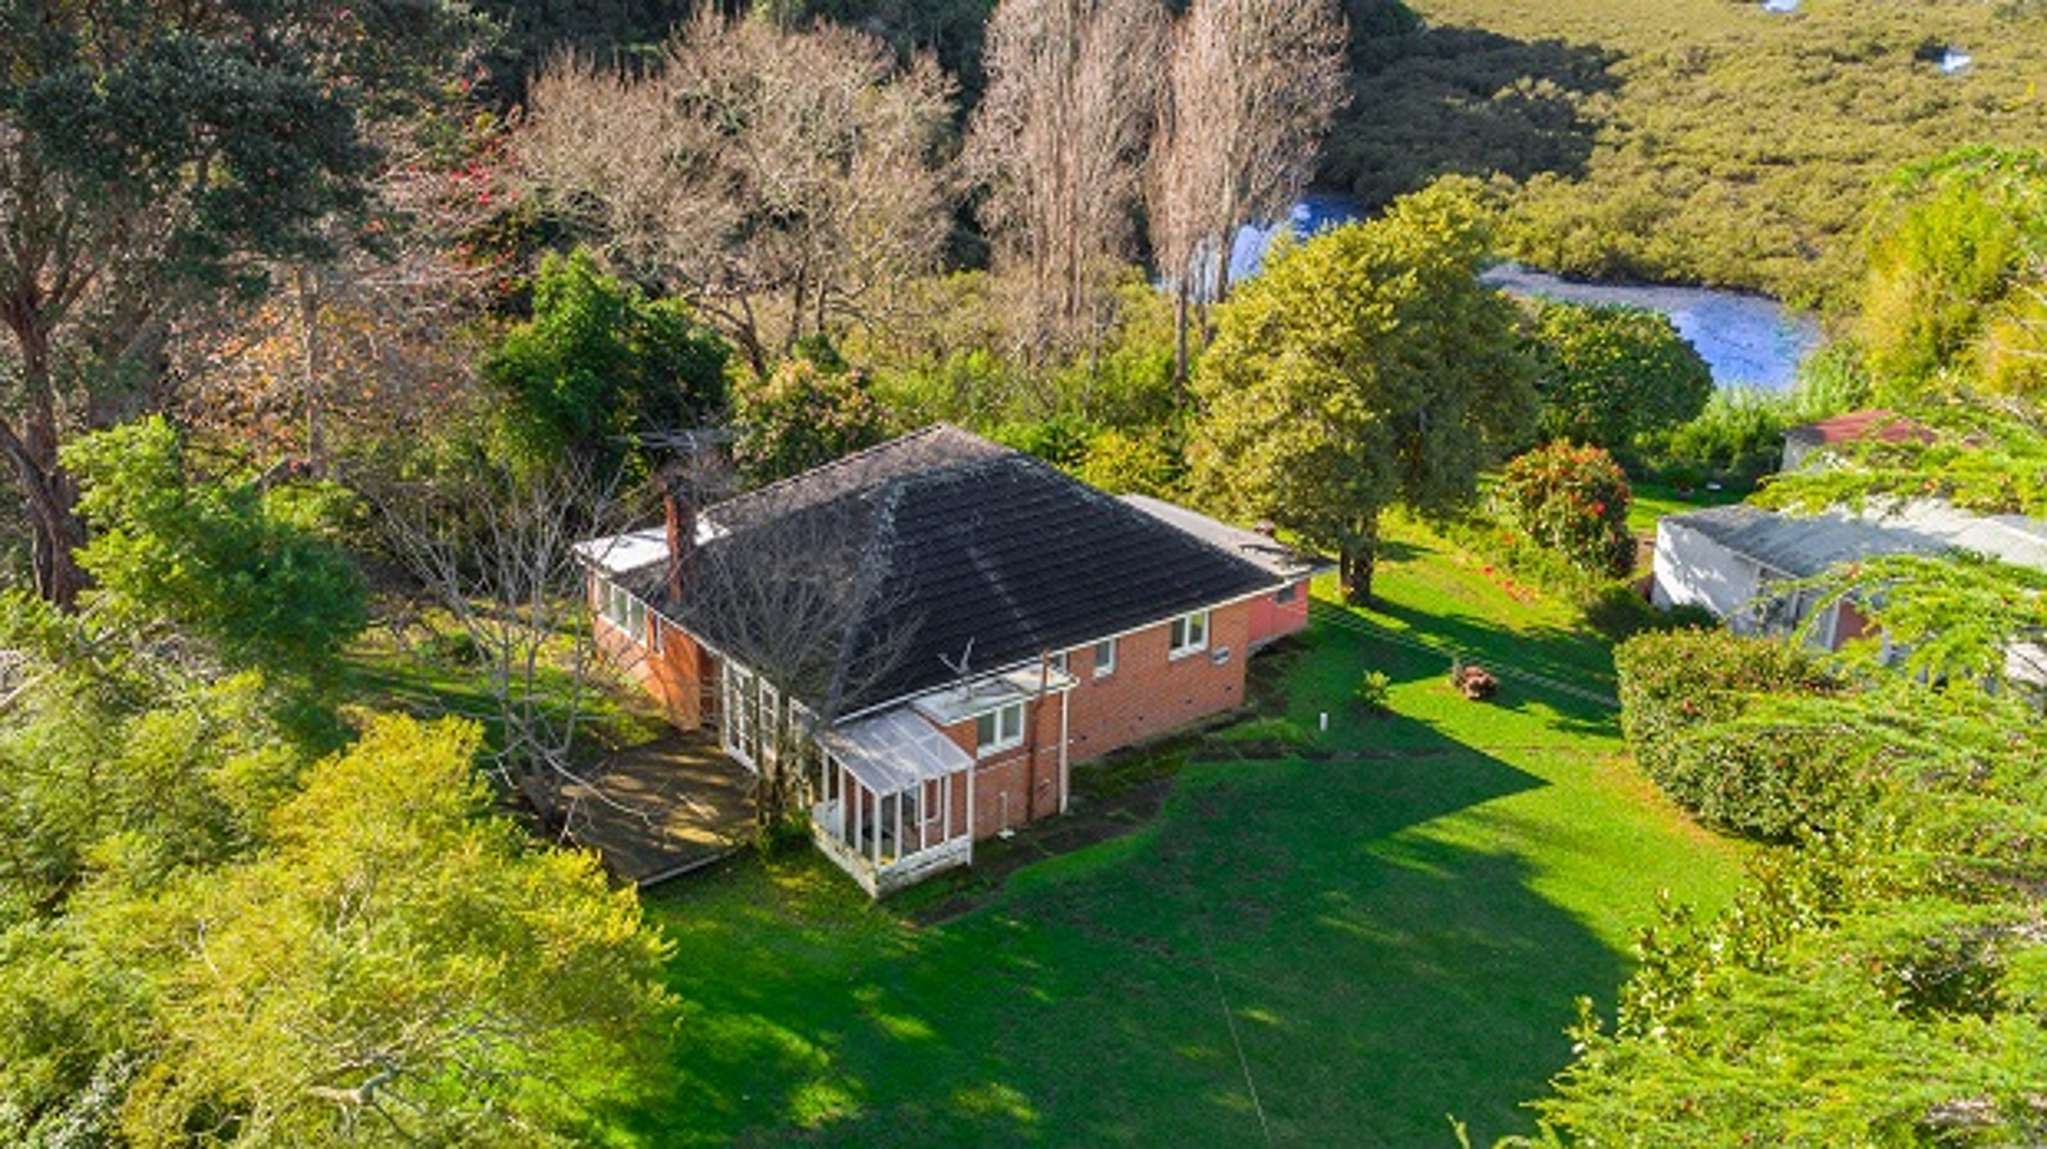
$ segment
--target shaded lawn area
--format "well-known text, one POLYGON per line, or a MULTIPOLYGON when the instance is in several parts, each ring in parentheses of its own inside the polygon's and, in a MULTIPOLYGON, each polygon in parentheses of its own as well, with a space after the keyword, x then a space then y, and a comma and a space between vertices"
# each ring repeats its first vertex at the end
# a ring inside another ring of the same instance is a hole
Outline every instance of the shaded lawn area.
MULTIPOLYGON (((1657 892, 1717 908, 1738 873, 1737 848, 1689 827, 1624 760, 1609 711, 1508 686, 1497 704, 1466 703, 1448 688, 1442 657, 1400 642, 1322 625, 1291 652, 1267 656, 1259 673, 1283 679, 1286 718, 1307 732, 1327 710, 1331 729, 1294 758, 1195 762, 1183 770, 1158 817, 1139 831, 1019 870, 979 908, 939 926, 915 927, 898 907, 869 905, 846 878, 807 854, 766 865, 749 858, 649 894, 647 907, 676 943, 669 982, 684 1003, 671 1082, 621 1136, 651 1144, 747 1143, 932 1144, 948 1143, 1449 1144, 1448 1113, 1469 1122, 1475 1143, 1531 1126, 1520 1108, 1565 1061, 1574 996, 1588 993, 1610 1008, 1633 929, 1650 921, 1657 892), (1366 667, 1391 675, 1394 715, 1374 719, 1354 711, 1347 693, 1366 667)), ((1589 675, 1612 673, 1604 645, 1569 632, 1567 609, 1507 594, 1475 565, 1406 529, 1381 573, 1378 624, 1589 675)))
POLYGON ((1726 505, 1744 501, 1744 494, 1728 490, 1711 491, 1702 487, 1682 492, 1673 487, 1647 482, 1632 482, 1631 487, 1633 497, 1628 516, 1628 528, 1636 534, 1653 536, 1658 519, 1666 515, 1677 514, 1708 507, 1726 505))

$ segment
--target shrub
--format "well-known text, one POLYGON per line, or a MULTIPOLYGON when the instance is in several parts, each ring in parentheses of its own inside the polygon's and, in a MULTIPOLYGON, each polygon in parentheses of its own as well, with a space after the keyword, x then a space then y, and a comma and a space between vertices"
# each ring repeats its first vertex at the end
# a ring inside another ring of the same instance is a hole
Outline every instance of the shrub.
POLYGON ((1539 543, 1562 552, 1573 564, 1592 574, 1626 575, 1633 567, 1636 544, 1626 524, 1631 494, 1625 474, 1604 449, 1556 442, 1515 458, 1504 468, 1493 496, 1507 520, 1539 543))
POLYGON ((809 358, 793 358, 783 362, 767 380, 747 383, 737 391, 736 418, 743 431, 734 448, 734 459, 750 480, 761 484, 790 476, 884 441, 889 431, 884 411, 871 395, 864 377, 856 373, 828 371, 809 358))
POLYGON ((1384 713, 1390 709, 1390 697, 1391 679, 1384 671, 1370 670, 1363 674, 1353 691, 1353 697, 1360 705, 1375 713, 1384 713))
POLYGON ((1077 468, 1078 477, 1089 484, 1114 494, 1134 493, 1162 497, 1170 496, 1178 485, 1184 465, 1178 454, 1159 436, 1139 436, 1113 429, 1096 434, 1089 442, 1077 468))
POLYGON ((1638 439, 1635 450, 1643 467, 1684 490, 1711 480, 1744 491, 1781 466, 1783 431, 1801 420, 1786 397, 1751 388, 1717 390, 1698 417, 1674 429, 1638 439))
POLYGON ((1707 629, 1718 627, 1718 620, 1704 608, 1688 605, 1660 611, 1650 603, 1632 582, 1616 582, 1601 584, 1580 607, 1586 621, 1599 634, 1617 643, 1641 633, 1667 631, 1686 628, 1707 629))
POLYGON ((1715 389, 1710 368, 1665 315, 1637 308, 1592 306, 1560 302, 1532 303, 1529 342, 1542 401, 1541 430, 1544 436, 1614 448, 1625 447, 1640 434, 1673 428, 1698 417, 1715 389))
POLYGON ((1784 643, 1741 637, 1722 630, 1685 629, 1638 635, 1617 648, 1623 733, 1644 771, 1675 802, 1710 824, 1744 835, 1768 839, 1787 838, 1802 825, 1822 822, 1840 787, 1828 728, 1783 707, 1783 700, 1830 693, 1835 685, 1806 651, 1784 643))

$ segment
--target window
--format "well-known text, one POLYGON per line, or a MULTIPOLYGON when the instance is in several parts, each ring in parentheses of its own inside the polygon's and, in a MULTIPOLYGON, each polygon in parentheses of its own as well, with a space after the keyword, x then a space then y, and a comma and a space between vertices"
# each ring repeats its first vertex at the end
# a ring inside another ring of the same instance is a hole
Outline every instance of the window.
POLYGON ((977 751, 979 756, 985 757, 1021 745, 1022 739, 1023 704, 1019 701, 976 717, 977 751))
POLYGON ((628 633, 635 641, 645 642, 647 623, 647 607, 644 602, 617 584, 607 579, 600 579, 599 592, 602 616, 613 626, 628 633))
POLYGON ((1049 656, 1049 662, 1051 669, 1063 675, 1069 671, 1069 652, 1062 651, 1049 656))
POLYGON ((1299 583, 1289 583, 1278 591, 1273 598, 1275 602, 1282 605, 1291 603, 1296 599, 1299 583))
POLYGON ((1203 650, 1207 647, 1210 616, 1210 611, 1201 611, 1174 619, 1170 624, 1169 657, 1177 658, 1203 650))
POLYGON ((1094 676, 1099 678, 1113 674, 1116 669, 1118 646, 1117 640, 1112 638, 1094 644, 1094 676))

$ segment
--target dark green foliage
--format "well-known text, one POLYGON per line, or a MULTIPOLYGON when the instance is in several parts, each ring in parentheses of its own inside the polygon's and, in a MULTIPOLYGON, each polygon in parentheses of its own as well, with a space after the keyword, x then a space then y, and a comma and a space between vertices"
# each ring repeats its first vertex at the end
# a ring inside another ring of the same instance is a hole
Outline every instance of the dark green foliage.
POLYGON ((1832 726, 1774 712, 1757 701, 1770 694, 1814 694, 1833 690, 1830 680, 1805 652, 1778 642, 1744 638, 1721 631, 1681 630, 1637 636, 1616 649, 1625 734, 1639 764, 1667 795, 1711 825, 1749 836, 1779 840, 1831 818, 1841 784, 1833 742, 1840 732, 1832 726))
POLYGON ((2036 1143, 2047 1126, 2034 1100, 2047 1043, 2038 1023, 2047 948, 2038 929, 2038 884, 2047 876, 2047 817, 2041 804, 2047 766, 2047 726, 2026 706, 1971 693, 1942 696, 1895 677, 1871 694, 1813 702, 1784 697, 1771 704, 1786 718, 1831 725, 1834 771, 1884 783, 1869 803, 1826 836, 1758 858, 1749 884, 1729 910, 1705 923, 1674 907, 1639 943, 1640 970, 1623 991, 1616 1026, 1602 1027, 1587 1005, 1574 1037, 1578 1056, 1536 1106, 1552 1139, 1585 1145, 1894 1144, 2006 1145, 2036 1143))
POLYGON ((1202 410, 1188 450, 1194 486, 1227 512, 1244 519, 1267 519, 1339 555, 1347 594, 1368 597, 1379 514, 1396 503, 1437 515, 1471 502, 1479 475, 1533 421, 1535 398, 1516 340, 1514 305, 1476 279, 1487 252, 1488 214, 1468 182, 1448 181, 1400 200, 1377 220, 1333 229, 1277 254, 1218 311, 1217 333, 1193 379, 1202 410))
POLYGON ((823 369, 807 358, 788 359, 765 380, 744 382, 735 395, 735 414, 742 434, 734 446, 734 459, 751 482, 763 483, 785 478, 885 440, 889 432, 886 414, 871 394, 863 374, 823 369))
POLYGON ((78 439, 64 450, 64 464, 82 484, 79 508, 96 532, 76 557, 97 582, 99 600, 124 619, 144 624, 166 623, 213 644, 226 663, 315 678, 330 671, 333 656, 366 622, 366 589, 351 560, 307 518, 316 505, 286 489, 265 492, 257 482, 209 479, 190 472, 178 434, 158 416, 78 439))
POLYGON ((1537 365, 1536 385, 1543 402, 1541 429, 1544 436, 1616 449, 1627 447, 1638 435, 1672 429, 1699 416, 1715 388, 1709 367, 1663 314, 1632 308, 1601 307, 1555 302, 1535 302, 1530 307, 1529 349, 1537 365))
POLYGON ((1788 400, 1754 389, 1715 390, 1699 416, 1675 428, 1643 436, 1632 449, 1643 469, 1681 489, 1690 489, 1714 480, 1733 490, 1747 490, 1781 466, 1784 430, 1803 421, 1788 400))
POLYGON ((1064 469, 1076 470, 1081 467, 1099 433, 1093 425, 1079 417, 1056 415, 1042 420, 1004 424, 994 429, 991 435, 996 441, 1064 469))
POLYGON ((1975 142, 2034 147, 2047 133, 2047 106, 2032 87, 2047 70, 2047 13, 2037 3, 1903 5, 1877 0, 1812 1, 1790 16, 1727 0, 1534 0, 1519 4, 1482 0, 1351 3, 1355 95, 1325 148, 1324 176, 1376 206, 1447 171, 1520 182, 1504 238, 1513 255, 1535 265, 1582 276, 1720 284, 1833 303, 1853 301, 1861 224, 1890 170, 1944 149, 1975 142), (1977 63, 1964 74, 1945 76, 1917 56, 1930 37, 1968 49, 1977 63))
POLYGON ((1666 611, 1657 609, 1645 597, 1636 584, 1624 581, 1606 583, 1594 591, 1581 606, 1587 625, 1610 641, 1618 643, 1644 632, 1660 632, 1684 629, 1710 629, 1719 626, 1718 620, 1703 608, 1687 605, 1666 611))
POLYGON ((601 272, 593 256, 581 249, 565 257, 546 256, 533 285, 533 319, 508 329, 480 366, 484 379, 503 396, 505 429, 520 453, 541 464, 570 457, 610 474, 641 454, 631 445, 638 435, 700 426, 724 406, 726 347, 714 334, 696 323, 680 300, 648 300, 639 289, 601 272))
POLYGON ((1608 453, 1596 446, 1574 446, 1567 442, 1555 442, 1517 456, 1502 469, 1491 495, 1506 520, 1540 545, 1557 551, 1582 570, 1596 576, 1624 576, 1633 569, 1637 543, 1627 524, 1632 497, 1626 476, 1608 453))

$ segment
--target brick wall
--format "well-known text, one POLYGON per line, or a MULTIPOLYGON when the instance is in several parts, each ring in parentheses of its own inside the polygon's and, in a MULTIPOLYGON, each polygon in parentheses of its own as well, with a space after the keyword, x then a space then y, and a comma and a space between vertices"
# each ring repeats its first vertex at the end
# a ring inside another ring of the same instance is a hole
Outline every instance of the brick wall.
MULTIPOLYGON (((1067 696, 1070 764, 1086 763, 1116 749, 1152 739, 1242 705, 1252 602, 1242 602, 1213 610, 1207 649, 1176 659, 1169 656, 1169 624, 1119 637, 1114 672, 1097 677, 1094 648, 1089 645, 1069 652, 1069 671, 1079 683, 1067 696), (1228 657, 1219 663, 1214 656, 1227 649, 1228 657)), ((979 838, 1059 812, 1063 795, 1059 755, 1060 699, 1056 696, 1026 704, 1027 732, 1036 727, 1035 752, 1029 736, 1022 747, 979 761, 975 770, 975 827, 979 838)), ((976 751, 975 723, 971 719, 944 729, 969 755, 976 751)))
POLYGON ((1280 602, 1281 592, 1274 592, 1250 600, 1247 605, 1250 612, 1248 642, 1251 647, 1260 647, 1279 638, 1300 632, 1306 628, 1308 621, 1309 587, 1306 579, 1291 584, 1292 594, 1290 601, 1280 602))
POLYGON ((632 636, 603 616, 598 579, 588 579, 587 592, 592 611, 595 641, 601 651, 662 705, 670 722, 685 730, 696 730, 715 717, 718 684, 716 660, 685 633, 669 626, 650 611, 646 636, 632 636))
POLYGON ((1156 737, 1242 705, 1252 609, 1257 599, 1213 610, 1207 649, 1178 659, 1169 658, 1169 627, 1163 625, 1119 638, 1115 672, 1097 678, 1093 647, 1083 647, 1071 653, 1068 666, 1079 682, 1070 699, 1071 762, 1087 762, 1120 748, 1156 737), (1228 659, 1218 664, 1213 657, 1226 650, 1228 659))

